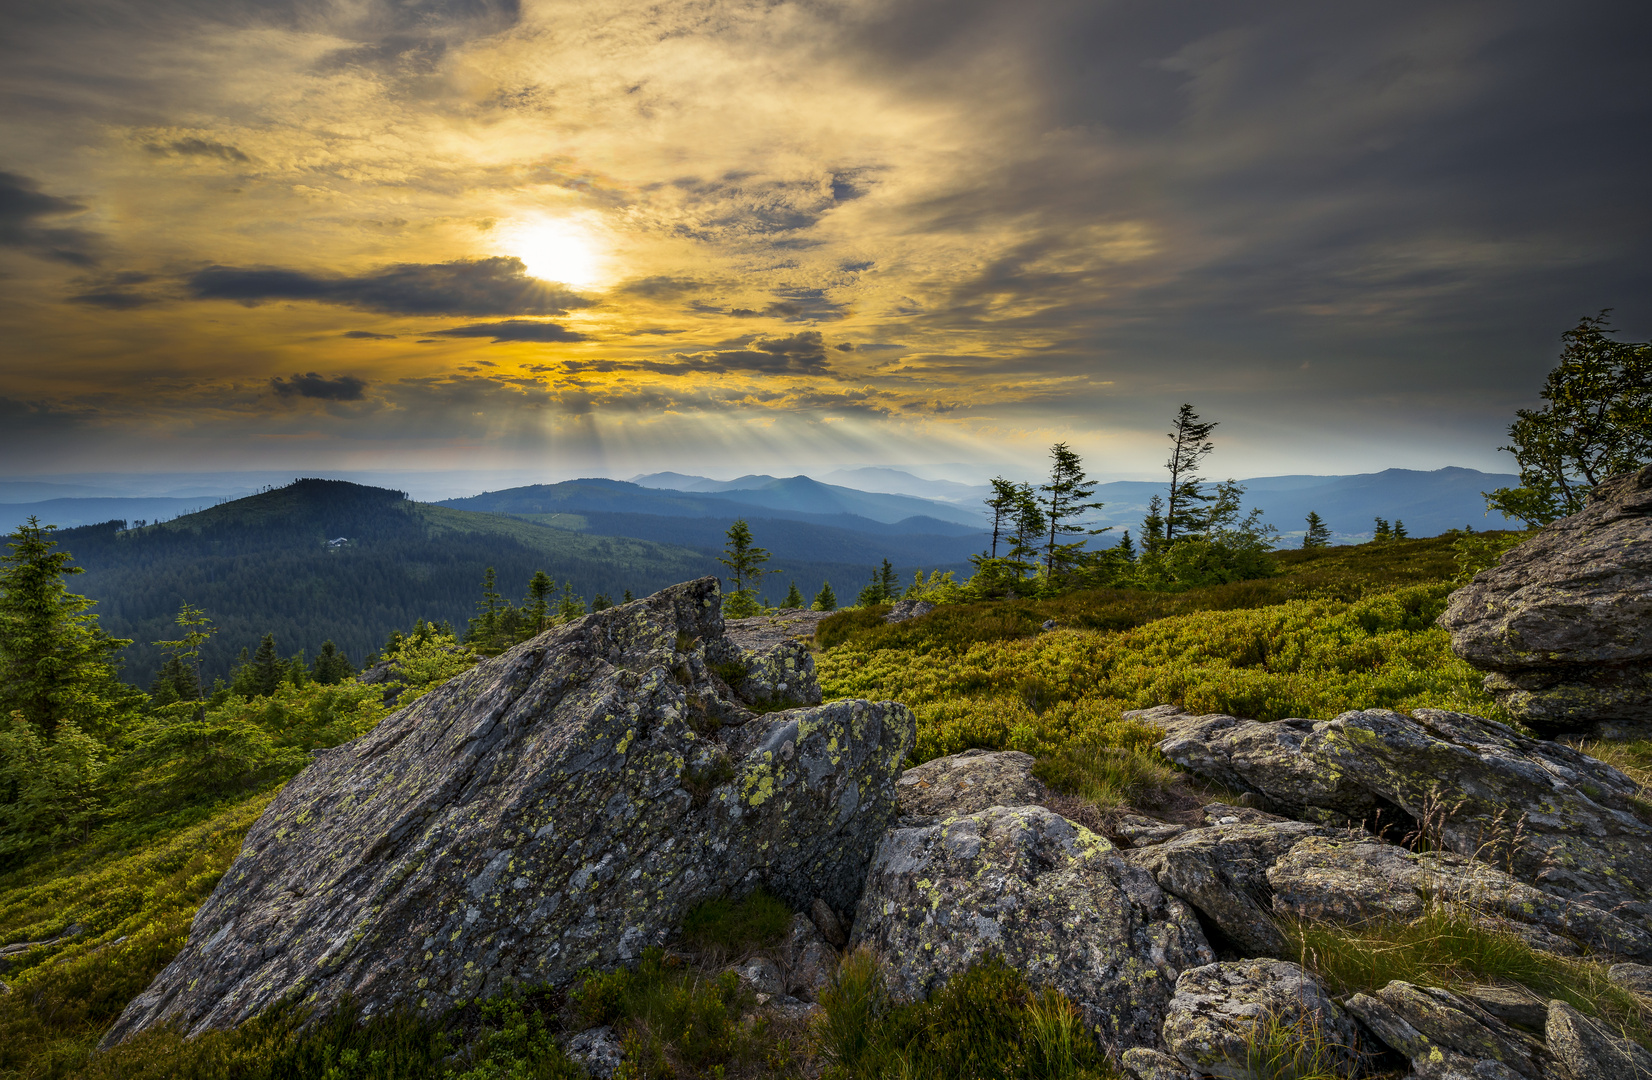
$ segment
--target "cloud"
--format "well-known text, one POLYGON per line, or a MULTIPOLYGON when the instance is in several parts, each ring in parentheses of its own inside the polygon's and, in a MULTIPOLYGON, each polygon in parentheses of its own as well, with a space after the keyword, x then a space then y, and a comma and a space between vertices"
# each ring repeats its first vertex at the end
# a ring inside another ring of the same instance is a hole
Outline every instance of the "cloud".
POLYGON ((493 257, 433 264, 398 264, 360 275, 329 275, 277 268, 212 266, 193 274, 186 283, 195 298, 232 300, 250 306, 274 300, 306 300, 389 314, 469 316, 506 315, 566 315, 571 310, 593 306, 596 302, 527 275, 524 264, 516 257, 493 257))
POLYGON ((157 302, 156 298, 142 294, 112 289, 85 292, 67 297, 72 302, 117 311, 131 310, 151 305, 157 302))
POLYGON ((378 333, 361 330, 344 331, 340 336, 349 339, 376 340, 388 340, 395 339, 398 335, 378 333))
POLYGON ((726 373, 735 371, 770 374, 788 373, 797 374, 826 374, 829 368, 822 336, 819 331, 804 331, 787 337, 756 339, 747 348, 703 352, 691 354, 677 354, 693 361, 693 370, 726 373))
POLYGON ((435 331, 434 334, 451 337, 490 337, 494 343, 509 342, 574 342, 588 340, 590 335, 568 329, 555 323, 526 320, 508 320, 499 322, 476 324, 435 331))
MULTIPOLYGON (((780 318, 791 322, 832 320, 843 319, 847 313, 847 306, 830 300, 821 288, 791 288, 775 290, 773 294, 779 298, 760 309, 734 308, 727 313, 735 318, 753 318, 757 317, 780 318)), ((706 310, 697 305, 698 310, 706 310)))
POLYGON ((34 181, 14 173, 0 172, 0 245, 19 248, 37 256, 81 266, 91 266, 97 262, 95 251, 100 238, 95 234, 81 229, 43 226, 41 220, 84 212, 86 206, 72 200, 42 192, 34 181))
POLYGON ((200 137, 188 137, 167 143, 149 145, 148 150, 154 154, 217 158, 221 160, 239 163, 247 163, 251 160, 245 153, 235 146, 200 137))
POLYGON ((289 380, 277 377, 270 380, 271 388, 281 398, 300 397, 332 401, 357 401, 364 397, 366 382, 353 376, 344 375, 329 379, 313 372, 302 375, 294 373, 289 380))
POLYGON ((672 299, 708 288, 708 284, 691 278, 666 275, 658 275, 632 279, 621 284, 613 291, 623 294, 658 300, 672 299))

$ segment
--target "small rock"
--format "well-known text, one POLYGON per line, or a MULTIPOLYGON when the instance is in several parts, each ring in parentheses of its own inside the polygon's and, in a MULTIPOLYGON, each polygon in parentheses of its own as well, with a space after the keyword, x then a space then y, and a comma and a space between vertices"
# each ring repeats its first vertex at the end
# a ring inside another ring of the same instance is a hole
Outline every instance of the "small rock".
POLYGON ((785 989, 785 982, 779 967, 775 961, 765 956, 754 956, 737 965, 731 969, 749 986, 757 993, 774 995, 783 993, 785 989))
POLYGON ((1162 889, 1193 904, 1206 918, 1218 925, 1244 955, 1282 955, 1289 947, 1269 912, 1269 874, 1274 862, 1307 837, 1323 836, 1325 830, 1315 825, 1288 821, 1255 825, 1235 823, 1186 831, 1165 843, 1126 852, 1124 857, 1149 871, 1162 889))
POLYGON ((1608 971, 1608 979, 1617 986, 1643 996, 1652 996, 1652 966, 1628 962, 1612 965, 1608 971))
POLYGON ((885 960, 890 993, 899 1001, 922 999, 976 961, 995 954, 1024 973, 1030 985, 1055 987, 1077 1006, 1086 1024, 1107 1046, 1154 1046, 1178 974, 1214 957, 1188 904, 1165 893, 1147 872, 1127 862, 1110 842, 1041 806, 993 807, 930 826, 889 830, 877 850, 857 911, 851 945, 869 944, 885 960))
POLYGON ((885 622, 891 624, 898 623, 926 615, 934 610, 935 604, 931 602, 917 599, 905 599, 895 603, 890 611, 884 617, 885 622))
POLYGON ((816 897, 811 905, 810 917, 823 938, 832 945, 840 948, 847 944, 849 936, 836 913, 822 898, 816 897))
POLYGON ((1135 1080, 1197 1080, 1183 1063, 1170 1055, 1155 1049, 1140 1047, 1126 1050, 1119 1056, 1124 1069, 1135 1080))
POLYGON ((971 813, 994 806, 1016 806, 1039 803, 1049 795, 1048 789, 1031 774, 1035 760, 1031 755, 1017 751, 994 751, 973 749, 928 761, 905 771, 897 782, 896 788, 903 824, 929 824, 954 815, 971 813))
POLYGON ((797 998, 785 995, 777 995, 765 1002, 764 1007, 770 1012, 790 1021, 806 1021, 823 1011, 821 1006, 812 1002, 803 1001, 797 998))
POLYGON ((828 985, 837 962, 837 954, 827 943, 810 917, 800 913, 794 915, 783 946, 785 983, 785 992, 806 1001, 817 1000, 819 993, 828 985))
POLYGON ((1262 824, 1292 820, 1286 817, 1251 807, 1222 803, 1214 803, 1202 807, 1205 825, 1210 825, 1243 823, 1248 824, 1262 824))
POLYGON ((1059 629, 1059 625, 1055 619, 1049 619, 1040 624, 1041 632, 1051 632, 1059 629))
POLYGON ((1237 1080, 1254 1080, 1249 1057, 1262 1024, 1270 1022, 1298 1031, 1323 1047, 1322 1068, 1333 1075, 1353 1074, 1361 1061, 1360 1028, 1335 1001, 1317 979, 1292 962, 1271 960, 1248 960, 1210 964, 1182 972, 1162 1030, 1167 1050, 1197 1075, 1237 1080))
POLYGON ((1563 1001, 1553 999, 1550 1003, 1546 1035, 1547 1049, 1579 1080, 1652 1080, 1652 1054, 1635 1042, 1612 1034, 1563 1001))
POLYGON ((1110 836, 1125 840, 1133 849, 1165 842, 1188 831, 1188 826, 1165 822, 1139 815, 1127 814, 1113 821, 1110 836))
POLYGON ((623 1051, 621 1043, 608 1025, 586 1030, 573 1036, 565 1048, 568 1057, 583 1068, 586 1074, 596 1080, 611 1080, 622 1063, 623 1051))

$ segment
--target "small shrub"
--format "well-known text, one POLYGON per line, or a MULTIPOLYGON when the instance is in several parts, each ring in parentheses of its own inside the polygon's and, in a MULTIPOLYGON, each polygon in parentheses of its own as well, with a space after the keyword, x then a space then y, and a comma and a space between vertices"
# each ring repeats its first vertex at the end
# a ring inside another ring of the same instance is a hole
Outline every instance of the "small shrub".
POLYGON ((1151 807, 1162 805, 1181 775, 1153 750, 1091 744, 1068 746, 1035 764, 1033 774, 1056 792, 1081 796, 1105 813, 1128 806, 1151 807))
POLYGON ((1360 1074, 1357 1066, 1350 1067, 1349 1052, 1352 1048, 1329 1042, 1317 1013, 1307 1011, 1292 1020, 1270 1009, 1254 1023, 1248 1035, 1246 1066, 1254 1080, 1352 1080, 1360 1074))

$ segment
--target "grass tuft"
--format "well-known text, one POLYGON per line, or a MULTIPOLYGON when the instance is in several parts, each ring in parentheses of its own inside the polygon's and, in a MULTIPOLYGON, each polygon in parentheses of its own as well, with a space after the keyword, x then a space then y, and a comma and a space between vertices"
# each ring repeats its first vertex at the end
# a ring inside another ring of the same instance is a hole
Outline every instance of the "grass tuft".
POLYGON ((689 911, 683 922, 683 940, 692 948, 725 956, 737 956, 776 945, 783 939, 793 914, 784 903, 765 890, 760 889, 738 901, 720 898, 703 901, 689 911))

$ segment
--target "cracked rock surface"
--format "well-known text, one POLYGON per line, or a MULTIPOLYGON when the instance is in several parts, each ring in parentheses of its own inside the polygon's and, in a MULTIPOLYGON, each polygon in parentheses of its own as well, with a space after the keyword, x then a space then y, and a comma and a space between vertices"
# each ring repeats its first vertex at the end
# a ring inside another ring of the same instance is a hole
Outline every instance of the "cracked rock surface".
POLYGON ((1331 1075, 1353 1075, 1359 1067, 1362 1050, 1360 1028, 1317 979, 1296 964, 1277 960, 1261 959, 1214 963, 1184 971, 1177 982, 1163 1034, 1167 1050, 1197 1075, 1237 1080, 1254 1080, 1250 1057, 1252 1046, 1260 1040, 1265 1026, 1274 1024, 1300 1037, 1317 1040, 1326 1048, 1322 1067, 1331 1075))
POLYGON ((856 915, 851 946, 869 945, 885 960, 892 995, 907 1002, 925 996, 974 962, 994 953, 1025 974, 1030 985, 1055 987, 1076 1004, 1087 1026, 1106 1044, 1119 1049, 1160 1046, 1159 1031, 1178 975, 1214 958, 1190 906, 1162 891, 1149 874, 1125 860, 1109 841, 1041 806, 995 807, 951 818, 940 824, 891 830, 878 847, 856 915))
POLYGON ((1484 686, 1506 710, 1538 731, 1579 731, 1600 725, 1652 730, 1652 466, 1607 479, 1595 489, 1583 511, 1545 526, 1536 536, 1504 553, 1496 566, 1478 574, 1469 585, 1453 593, 1439 623, 1451 633, 1453 650, 1468 663, 1489 673, 1484 686))
POLYGON ((753 682, 761 694, 820 698, 811 668, 784 642, 772 653, 746 651, 724 634, 717 579, 706 578, 576 620, 481 664, 389 717, 363 738, 326 752, 288 785, 249 832, 240 855, 196 916, 186 948, 128 1007, 104 1041, 109 1046, 156 1023, 174 1022, 186 1033, 234 1026, 290 993, 325 1011, 349 992, 372 1014, 401 1004, 434 1015, 460 999, 495 993, 514 980, 567 984, 583 967, 615 967, 664 939, 698 899, 766 886, 797 909, 820 897, 840 911, 854 907, 877 841, 896 816, 895 780, 914 739, 914 717, 901 704, 848 701, 758 715, 737 688, 753 682))
POLYGON ((905 771, 896 784, 903 824, 928 824, 953 815, 971 813, 994 806, 1015 806, 1040 803, 1049 796, 1048 788, 1032 775, 1033 756, 1022 752, 972 749, 928 761, 905 771))

